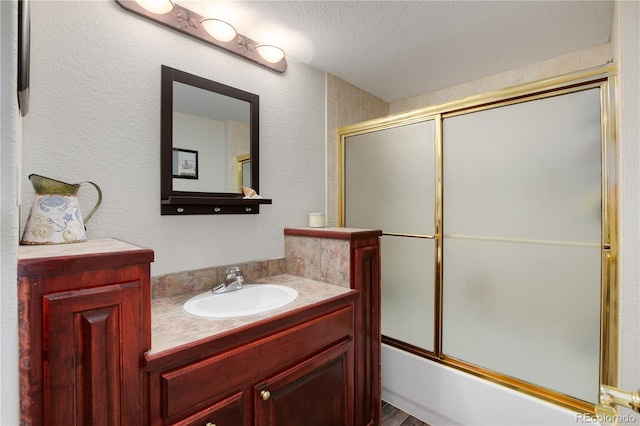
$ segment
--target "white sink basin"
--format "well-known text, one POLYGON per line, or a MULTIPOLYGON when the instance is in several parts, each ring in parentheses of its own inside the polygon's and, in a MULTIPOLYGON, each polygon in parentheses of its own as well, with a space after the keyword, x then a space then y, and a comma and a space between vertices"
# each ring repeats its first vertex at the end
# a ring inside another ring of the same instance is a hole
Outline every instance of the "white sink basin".
POLYGON ((245 284, 242 289, 219 294, 214 294, 210 291, 195 296, 186 301, 182 307, 185 312, 196 317, 209 318, 228 318, 244 316, 266 312, 285 306, 294 301, 298 295, 297 291, 289 287, 272 284, 245 284))

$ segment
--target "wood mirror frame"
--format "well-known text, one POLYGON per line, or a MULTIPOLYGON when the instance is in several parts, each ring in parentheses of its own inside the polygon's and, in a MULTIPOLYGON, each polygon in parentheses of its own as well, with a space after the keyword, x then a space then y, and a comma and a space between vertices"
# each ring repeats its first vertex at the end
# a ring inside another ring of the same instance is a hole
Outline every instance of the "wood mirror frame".
POLYGON ((162 65, 161 99, 161 215, 217 214, 259 214, 259 204, 271 204, 272 200, 263 198, 244 198, 243 192, 202 192, 196 191, 174 190, 173 155, 174 148, 173 137, 174 81, 249 103, 251 178, 251 186, 259 195, 259 97, 260 96, 162 65))

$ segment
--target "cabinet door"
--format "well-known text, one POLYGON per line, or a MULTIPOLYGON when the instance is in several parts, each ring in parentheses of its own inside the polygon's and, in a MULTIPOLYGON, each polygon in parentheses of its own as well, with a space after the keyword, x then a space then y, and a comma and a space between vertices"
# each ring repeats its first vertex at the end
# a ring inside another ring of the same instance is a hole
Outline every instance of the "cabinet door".
POLYGON ((344 343, 313 357, 254 387, 256 426, 342 426, 353 425, 353 348, 352 339, 344 343))
POLYGON ((140 424, 144 419, 141 372, 139 368, 143 354, 139 352, 141 335, 138 327, 139 310, 138 289, 140 282, 134 282, 87 289, 54 293, 43 296, 43 313, 44 331, 43 352, 45 384, 44 401, 44 424, 57 425, 109 425, 140 424))

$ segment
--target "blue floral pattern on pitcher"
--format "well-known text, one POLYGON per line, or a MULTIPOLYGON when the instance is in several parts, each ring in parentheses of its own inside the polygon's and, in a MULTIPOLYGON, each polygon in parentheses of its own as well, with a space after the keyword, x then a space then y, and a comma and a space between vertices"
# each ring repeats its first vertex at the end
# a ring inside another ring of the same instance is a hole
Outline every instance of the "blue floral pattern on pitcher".
POLYGON ((50 195, 40 198, 38 201, 38 208, 45 212, 62 212, 66 211, 69 207, 69 202, 68 198, 62 196, 54 195, 50 195))

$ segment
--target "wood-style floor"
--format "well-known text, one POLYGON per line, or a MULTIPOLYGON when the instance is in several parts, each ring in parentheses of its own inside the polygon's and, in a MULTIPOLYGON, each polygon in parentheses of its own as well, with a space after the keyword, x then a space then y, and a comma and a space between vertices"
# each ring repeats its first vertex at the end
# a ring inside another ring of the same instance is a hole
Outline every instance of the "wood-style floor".
POLYGON ((392 405, 382 401, 381 422, 382 426, 429 426, 428 424, 421 421, 400 410, 392 405))

